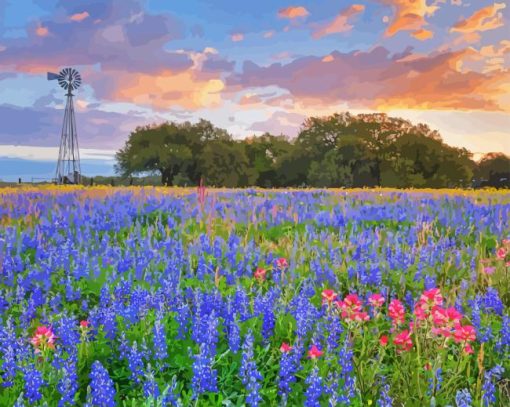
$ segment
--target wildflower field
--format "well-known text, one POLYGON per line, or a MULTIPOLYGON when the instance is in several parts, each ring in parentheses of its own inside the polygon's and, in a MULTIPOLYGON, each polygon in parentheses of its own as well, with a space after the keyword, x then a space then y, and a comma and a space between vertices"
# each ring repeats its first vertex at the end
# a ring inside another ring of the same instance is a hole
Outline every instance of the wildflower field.
POLYGON ((0 189, 0 406, 485 406, 510 406, 510 195, 506 192, 359 190, 238 190, 103 188, 0 189))

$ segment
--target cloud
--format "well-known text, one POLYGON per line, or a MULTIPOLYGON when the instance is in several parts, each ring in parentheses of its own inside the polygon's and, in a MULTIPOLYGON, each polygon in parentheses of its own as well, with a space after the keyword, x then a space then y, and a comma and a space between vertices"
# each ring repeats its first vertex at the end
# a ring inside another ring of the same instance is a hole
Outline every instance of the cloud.
POLYGON ((272 29, 271 31, 268 31, 263 34, 263 37, 267 39, 273 37, 275 33, 272 29))
POLYGON ((90 16, 88 12, 86 11, 80 13, 76 13, 70 16, 70 20, 72 21, 79 22, 84 20, 90 16))
POLYGON ((99 98, 115 102, 126 102, 148 106, 160 110, 166 110, 178 106, 188 109, 193 109, 218 106, 221 102, 221 92, 224 88, 224 84, 217 74, 201 72, 192 69, 182 72, 175 73, 169 70, 164 70, 149 75, 144 73, 130 74, 120 70, 119 71, 109 72, 108 76, 103 77, 98 74, 93 79, 96 84, 96 93, 99 98))
POLYGON ((28 36, 20 38, 5 38, 2 43, 6 48, 0 55, 0 69, 21 72, 43 72, 49 68, 56 71, 60 67, 66 66, 93 65, 100 64, 101 69, 121 69, 133 72, 150 72, 160 70, 162 66, 175 71, 187 70, 193 63, 186 55, 167 51, 168 43, 182 37, 184 32, 183 26, 178 19, 168 14, 152 15, 145 13, 140 1, 126 0, 120 3, 113 0, 94 2, 76 0, 72 2, 61 1, 55 6, 60 12, 38 23, 30 23, 27 28, 28 36), (71 17, 84 12, 84 8, 90 17, 82 20, 79 25, 67 17, 62 19, 59 13, 71 17))
POLYGON ((415 38, 421 41, 424 41, 433 37, 434 33, 432 31, 424 29, 420 29, 412 33, 411 35, 415 38))
POLYGON ((354 17, 361 13, 365 10, 365 5, 354 4, 349 7, 343 10, 337 15, 333 21, 324 25, 318 27, 312 34, 313 38, 318 39, 328 35, 349 31, 354 27, 348 22, 354 17))
MULTIPOLYGON (((64 110, 51 107, 45 107, 43 102, 36 107, 22 108, 7 104, 0 104, 0 122, 2 122, 2 129, 0 133, 0 145, 58 146, 59 143, 64 110)), ((87 109, 76 113, 77 126, 80 148, 108 148, 115 149, 121 147, 127 136, 135 127, 147 123, 147 117, 137 115, 132 112, 124 114, 93 109, 87 109)))
POLYGON ((46 37, 49 35, 49 31, 47 27, 41 26, 40 26, 35 29, 35 32, 38 37, 46 37))
POLYGON ((299 131, 300 126, 307 117, 298 113, 279 111, 277 111, 272 113, 270 117, 266 120, 255 122, 250 126, 248 130, 263 132, 268 132, 274 134, 283 134, 291 137, 296 136, 299 131))
POLYGON ((392 54, 384 47, 377 47, 369 51, 357 51, 349 53, 342 53, 335 51, 330 54, 332 58, 328 63, 323 63, 323 58, 310 56, 299 58, 287 64, 276 63, 269 66, 260 66, 250 61, 245 62, 241 73, 232 76, 227 80, 228 87, 235 89, 252 87, 275 86, 287 91, 293 99, 309 106, 326 106, 341 103, 347 103, 349 108, 372 109, 413 108, 504 110, 510 112, 510 100, 506 100, 508 89, 504 85, 510 83, 510 71, 498 70, 487 73, 461 69, 464 62, 477 52, 473 50, 452 51, 428 55, 417 55, 408 50, 400 54, 392 54))
POLYGON ((451 32, 470 33, 478 31, 480 32, 498 28, 504 25, 502 14, 498 12, 506 7, 505 3, 494 3, 494 4, 483 8, 477 11, 467 18, 459 21, 450 29, 451 32))
POLYGON ((239 42, 244 40, 244 34, 242 33, 232 33, 231 36, 231 40, 234 42, 239 42))
POLYGON ((436 5, 440 2, 436 1, 430 5, 427 4, 427 0, 380 0, 385 4, 390 5, 394 10, 394 16, 385 32, 386 36, 390 37, 401 31, 417 31, 427 24, 425 17, 433 15, 439 7, 436 5))
POLYGON ((278 15, 280 18, 293 19, 304 17, 308 16, 309 14, 308 10, 305 7, 301 6, 292 6, 285 8, 281 9, 278 11, 278 15))

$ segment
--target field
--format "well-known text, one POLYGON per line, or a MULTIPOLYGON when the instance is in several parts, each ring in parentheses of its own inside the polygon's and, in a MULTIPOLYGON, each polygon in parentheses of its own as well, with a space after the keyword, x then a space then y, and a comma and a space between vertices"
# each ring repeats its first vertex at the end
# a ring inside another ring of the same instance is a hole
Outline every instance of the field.
POLYGON ((510 194, 496 191, 368 190, 228 190, 133 188, 50 188, 0 189, 0 406, 283 406, 510 406, 510 194))

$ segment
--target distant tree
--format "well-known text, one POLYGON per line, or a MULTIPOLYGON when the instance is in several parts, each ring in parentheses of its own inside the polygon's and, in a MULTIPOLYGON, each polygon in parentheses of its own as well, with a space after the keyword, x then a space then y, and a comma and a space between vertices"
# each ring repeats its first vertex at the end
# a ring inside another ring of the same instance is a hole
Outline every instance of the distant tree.
POLYGON ((207 143, 202 152, 199 158, 198 165, 199 172, 204 176, 205 180, 208 185, 230 187, 240 187, 252 185, 256 178, 256 174, 250 167, 242 143, 229 140, 215 140, 207 143))
POLYGON ((289 140, 284 135, 276 136, 266 133, 260 136, 247 138, 244 142, 246 155, 249 161, 249 165, 255 173, 255 179, 254 184, 258 186, 269 188, 279 185, 276 168, 278 159, 291 151, 292 146, 289 140))
POLYGON ((209 185, 233 187, 243 186, 282 187, 316 186, 321 187, 451 187, 471 185, 474 170, 494 186, 499 186, 502 180, 510 180, 508 168, 510 159, 503 155, 493 154, 486 157, 476 166, 467 150, 449 146, 444 143, 438 132, 423 124, 413 124, 406 120, 380 113, 352 115, 348 112, 324 117, 310 117, 303 124, 298 136, 292 141, 282 135, 275 136, 268 133, 236 142, 225 130, 214 127, 210 122, 202 120, 194 124, 187 122, 180 124, 169 122, 156 126, 138 127, 129 137, 125 145, 117 154, 116 170, 123 177, 139 174, 160 174, 162 185, 186 185, 197 184, 202 176, 209 185))
POLYGON ((135 174, 148 173, 160 173, 163 185, 172 185, 175 177, 180 180, 188 180, 192 182, 197 182, 200 176, 197 166, 196 158, 200 155, 207 142, 215 140, 231 140, 230 136, 224 130, 216 128, 208 121, 202 120, 195 124, 187 122, 180 124, 169 122, 158 125, 139 127, 130 135, 124 146, 116 155, 117 162, 115 171, 125 177, 135 174))
POLYGON ((476 167, 475 172, 476 178, 484 180, 483 184, 489 186, 510 188, 510 157, 502 153, 488 153, 481 158, 476 167))

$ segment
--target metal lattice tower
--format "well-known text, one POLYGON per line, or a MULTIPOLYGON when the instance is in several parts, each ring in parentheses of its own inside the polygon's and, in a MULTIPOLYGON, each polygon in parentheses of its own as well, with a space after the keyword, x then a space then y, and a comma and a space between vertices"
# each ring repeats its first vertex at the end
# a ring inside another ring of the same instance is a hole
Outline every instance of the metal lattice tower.
POLYGON ((59 85, 67 91, 66 96, 67 97, 63 123, 62 127, 59 153, 56 171, 56 180, 58 184, 76 184, 81 182, 81 173, 80 160, 76 122, 74 111, 72 91, 78 88, 81 83, 81 77, 77 70, 70 68, 65 68, 58 74, 48 72, 47 77, 48 80, 58 80, 59 85))

